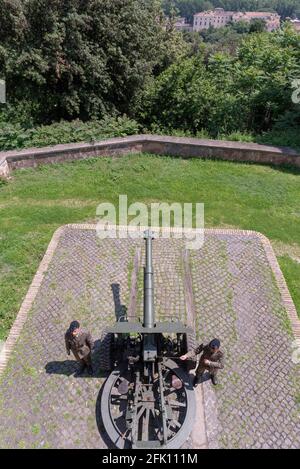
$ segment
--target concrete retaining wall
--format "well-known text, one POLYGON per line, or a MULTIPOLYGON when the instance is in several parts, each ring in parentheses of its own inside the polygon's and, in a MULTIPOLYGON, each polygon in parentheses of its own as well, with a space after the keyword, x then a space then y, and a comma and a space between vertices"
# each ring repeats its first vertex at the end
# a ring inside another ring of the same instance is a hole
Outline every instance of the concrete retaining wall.
POLYGON ((266 164, 300 166, 300 155, 295 151, 289 148, 228 141, 151 135, 138 135, 121 138, 115 138, 93 143, 78 143, 58 145, 49 147, 28 149, 16 151, 0 152, 0 177, 8 178, 11 170, 37 166, 41 164, 48 164, 102 156, 120 156, 130 153, 144 152, 163 155, 178 156, 186 158, 194 157, 226 160, 242 162, 252 162, 266 164))

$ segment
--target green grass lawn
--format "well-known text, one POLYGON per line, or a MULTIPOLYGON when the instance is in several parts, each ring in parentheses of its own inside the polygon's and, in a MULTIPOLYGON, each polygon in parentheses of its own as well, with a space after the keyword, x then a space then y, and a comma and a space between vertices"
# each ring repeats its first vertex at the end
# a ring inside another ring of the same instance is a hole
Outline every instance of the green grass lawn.
POLYGON ((129 203, 136 201, 149 203, 158 201, 173 202, 205 202, 205 222, 207 227, 228 227, 257 230, 265 234, 271 241, 287 281, 299 314, 300 312, 300 183, 299 171, 255 165, 193 159, 187 160, 149 155, 128 155, 120 159, 104 158, 41 167, 35 170, 21 170, 14 172, 11 181, 0 185, 0 339, 5 338, 55 229, 63 224, 95 220, 96 207, 100 202, 109 201, 117 204, 119 194, 127 194, 129 203))

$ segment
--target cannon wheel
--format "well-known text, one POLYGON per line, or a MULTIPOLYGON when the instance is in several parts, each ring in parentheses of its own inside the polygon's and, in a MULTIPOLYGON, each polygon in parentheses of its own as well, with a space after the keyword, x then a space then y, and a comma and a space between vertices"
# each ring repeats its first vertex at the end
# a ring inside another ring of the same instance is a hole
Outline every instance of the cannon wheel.
POLYGON ((104 371, 111 371, 114 365, 114 334, 112 333, 108 333, 104 331, 102 334, 101 338, 101 342, 99 352, 99 358, 100 368, 104 371))
MULTIPOLYGON (((162 377, 164 385, 163 398, 168 401, 168 407, 166 429, 169 434, 172 428, 173 433, 164 444, 159 440, 157 435, 162 431, 162 425, 159 420, 162 414, 158 412, 157 422, 159 426, 155 427, 156 440, 149 440, 147 436, 149 431, 150 411, 147 407, 152 405, 153 399, 148 400, 149 391, 143 389, 143 384, 138 380, 131 383, 127 368, 124 364, 114 369, 104 384, 101 397, 101 417, 104 427, 113 447, 120 449, 137 448, 141 449, 158 448, 179 449, 187 439, 193 427, 196 413, 196 397, 189 376, 183 368, 178 368, 177 364, 169 359, 165 363, 165 370, 162 377), (132 419, 143 425, 143 431, 144 438, 138 442, 132 442, 132 427, 127 425, 127 419, 132 419), (166 377, 176 375, 182 383, 183 387, 177 391, 166 381, 166 377), (130 388, 134 389, 134 393, 119 391, 123 382, 127 382, 130 388), (137 386, 140 391, 137 394, 137 386)), ((159 409, 158 401, 153 405, 159 409)))

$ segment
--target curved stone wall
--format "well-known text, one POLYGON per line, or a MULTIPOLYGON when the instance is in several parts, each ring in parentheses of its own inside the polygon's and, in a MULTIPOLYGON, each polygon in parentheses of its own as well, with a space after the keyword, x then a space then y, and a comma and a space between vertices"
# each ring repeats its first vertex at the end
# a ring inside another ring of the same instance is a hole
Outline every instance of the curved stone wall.
POLYGON ((43 164, 55 163, 102 156, 120 156, 130 153, 138 153, 142 152, 188 158, 194 157, 244 162, 251 162, 264 164, 300 166, 300 156, 296 151, 289 148, 263 145, 252 143, 246 143, 229 141, 150 135, 136 135, 127 137, 115 138, 92 143, 73 143, 41 148, 34 148, 15 151, 0 152, 0 177, 8 178, 13 169, 33 167, 43 164))

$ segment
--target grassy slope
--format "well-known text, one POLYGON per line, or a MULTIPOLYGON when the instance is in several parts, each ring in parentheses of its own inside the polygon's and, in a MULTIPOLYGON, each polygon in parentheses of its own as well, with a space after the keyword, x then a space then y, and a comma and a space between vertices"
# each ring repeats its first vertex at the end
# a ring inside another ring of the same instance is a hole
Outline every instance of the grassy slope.
POLYGON ((291 259, 300 259, 300 178, 296 172, 255 165, 208 161, 175 159, 150 155, 132 155, 119 159, 99 159, 42 167, 37 170, 25 170, 15 172, 11 181, 0 188, 0 339, 5 337, 54 231, 60 225, 71 222, 94 221, 96 205, 103 201, 118 202, 118 194, 127 194, 130 202, 137 201, 150 202, 154 201, 177 202, 204 202, 206 226, 229 226, 260 231, 271 239, 275 248, 280 245, 279 260, 300 314, 299 282, 300 274, 300 263, 291 259))

